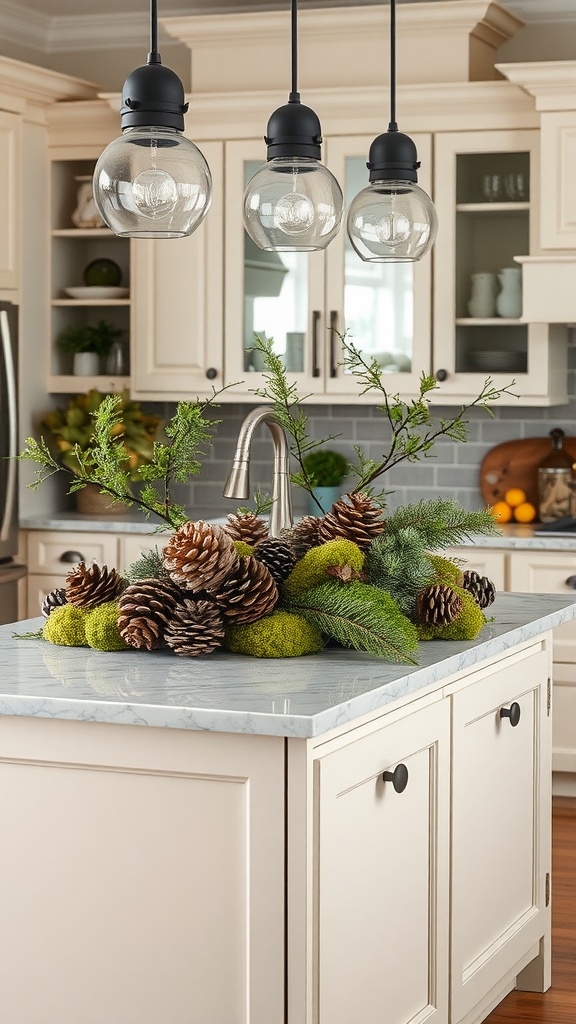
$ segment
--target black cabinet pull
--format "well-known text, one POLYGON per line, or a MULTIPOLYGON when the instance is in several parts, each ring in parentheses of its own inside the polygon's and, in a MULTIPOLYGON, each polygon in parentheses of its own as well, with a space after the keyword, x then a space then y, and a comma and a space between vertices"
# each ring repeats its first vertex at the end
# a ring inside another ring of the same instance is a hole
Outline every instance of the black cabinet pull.
POLYGON ((210 380, 215 379, 217 376, 218 371, 214 368, 211 367, 206 370, 206 377, 210 380))
POLYGON ((448 377, 448 370, 441 368, 436 371, 435 377, 437 381, 442 382, 446 381, 448 377))
POLYGON ((509 708, 500 708, 500 719, 508 718, 512 727, 516 727, 519 723, 521 715, 521 710, 520 706, 517 702, 513 702, 509 708))
POLYGON ((79 552, 72 550, 67 550, 60 556, 59 560, 64 563, 74 563, 82 561, 86 561, 85 556, 79 552))
POLYGON ((405 789, 408 783, 409 774, 406 765, 400 762, 393 771, 385 771, 382 775, 382 780, 385 782, 392 782, 394 790, 398 793, 402 793, 405 789))
POLYGON ((320 377, 320 369, 318 363, 318 327, 321 315, 320 311, 314 310, 312 314, 312 377, 320 377))
POLYGON ((337 376, 337 367, 335 355, 335 336, 337 332, 338 324, 338 314, 336 310, 332 310, 330 313, 330 340, 329 345, 330 371, 330 377, 333 378, 337 376))
POLYGON ((576 589, 576 575, 571 575, 565 580, 565 584, 569 587, 573 589, 576 589))

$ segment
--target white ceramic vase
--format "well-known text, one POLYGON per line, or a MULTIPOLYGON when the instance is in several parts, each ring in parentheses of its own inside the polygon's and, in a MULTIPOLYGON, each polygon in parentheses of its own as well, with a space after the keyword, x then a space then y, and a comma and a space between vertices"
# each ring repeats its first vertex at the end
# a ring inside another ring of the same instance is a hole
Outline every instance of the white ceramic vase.
POLYGON ((83 376, 98 376, 100 372, 100 359, 97 353, 93 352, 76 352, 73 358, 73 374, 83 376))
POLYGON ((498 275, 498 279, 500 283, 501 289, 496 299, 496 311, 500 317, 511 318, 519 318, 522 313, 522 287, 521 268, 515 268, 503 268, 498 275))
POLYGON ((489 318, 495 316, 496 306, 496 298, 497 286, 495 274, 487 272, 480 272, 471 275, 471 290, 470 299, 468 303, 468 311, 470 316, 474 318, 489 318))

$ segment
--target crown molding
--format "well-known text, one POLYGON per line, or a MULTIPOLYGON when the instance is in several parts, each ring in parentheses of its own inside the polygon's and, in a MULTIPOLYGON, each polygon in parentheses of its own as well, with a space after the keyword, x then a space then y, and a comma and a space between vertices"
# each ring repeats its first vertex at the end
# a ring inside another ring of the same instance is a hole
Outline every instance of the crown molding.
POLYGON ((535 99, 536 109, 540 111, 565 110, 573 110, 576 104, 576 61, 549 61, 545 62, 502 63, 495 66, 509 81, 519 86, 535 99))
MULTIPOLYGON (((0 32, 3 40, 45 53, 67 52, 80 50, 116 49, 129 47, 141 47, 144 55, 149 51, 150 34, 148 15, 143 7, 142 16, 124 12, 79 14, 64 16, 51 16, 10 0, 0 0, 0 32)), ((163 48, 173 46, 175 42, 159 25, 159 41, 163 48)))

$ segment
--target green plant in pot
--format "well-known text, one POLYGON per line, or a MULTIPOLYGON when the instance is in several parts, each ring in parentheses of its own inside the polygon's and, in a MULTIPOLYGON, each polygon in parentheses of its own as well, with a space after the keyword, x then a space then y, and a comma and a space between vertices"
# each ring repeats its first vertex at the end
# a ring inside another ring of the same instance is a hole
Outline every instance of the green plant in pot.
POLYGON ((124 334, 123 330, 102 319, 96 323, 69 327, 58 337, 58 344, 62 351, 73 355, 73 371, 74 375, 94 376, 100 374, 101 360, 107 358, 114 344, 122 339, 124 334))
POLYGON ((315 500, 310 496, 309 503, 309 514, 318 514, 318 502, 324 512, 328 512, 334 503, 341 496, 343 482, 347 476, 349 467, 346 459, 341 453, 328 449, 317 448, 305 455, 303 459, 303 467, 307 476, 313 483, 313 492, 315 500))

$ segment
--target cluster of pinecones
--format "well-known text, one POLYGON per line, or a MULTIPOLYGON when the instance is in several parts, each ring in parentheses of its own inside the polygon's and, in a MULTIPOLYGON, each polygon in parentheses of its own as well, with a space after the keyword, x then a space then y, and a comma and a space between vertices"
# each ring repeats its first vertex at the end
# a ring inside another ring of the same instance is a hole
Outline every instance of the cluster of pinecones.
MULTIPOLYGON (((461 612, 463 603, 460 595, 447 583, 430 584, 419 593, 416 602, 415 613, 418 620, 428 625, 439 626, 450 624, 461 612)), ((492 581, 473 570, 466 570, 463 574, 461 588, 469 592, 481 609, 488 607, 495 599, 495 587, 492 581)))
POLYGON ((323 518, 307 516, 281 538, 269 538, 266 524, 254 513, 230 514, 224 528, 201 521, 189 521, 175 531, 163 552, 164 577, 143 579, 128 584, 115 569, 81 563, 69 572, 65 587, 51 592, 43 602, 42 611, 46 617, 56 607, 68 603, 87 609, 112 600, 119 601, 119 633, 129 646, 147 651, 169 646, 177 654, 191 656, 209 653, 223 645, 226 625, 251 623, 272 612, 279 599, 278 586, 307 549, 337 537, 345 537, 364 547, 385 528, 381 508, 364 494, 352 494, 337 502, 323 518), (240 554, 242 544, 251 546, 252 554, 240 554))

